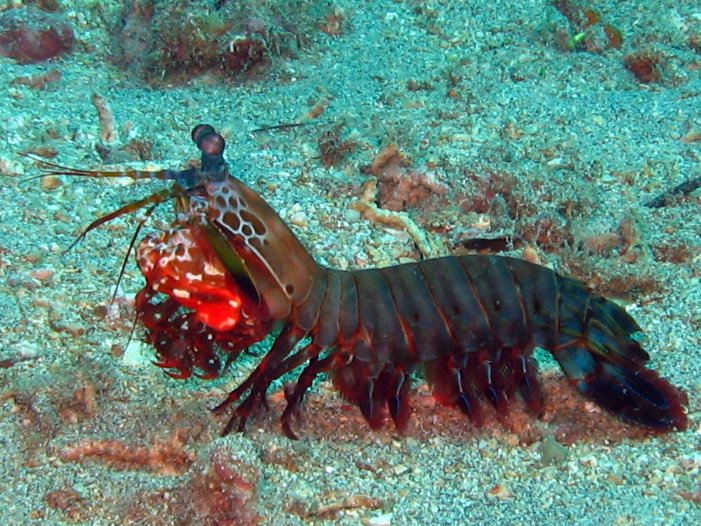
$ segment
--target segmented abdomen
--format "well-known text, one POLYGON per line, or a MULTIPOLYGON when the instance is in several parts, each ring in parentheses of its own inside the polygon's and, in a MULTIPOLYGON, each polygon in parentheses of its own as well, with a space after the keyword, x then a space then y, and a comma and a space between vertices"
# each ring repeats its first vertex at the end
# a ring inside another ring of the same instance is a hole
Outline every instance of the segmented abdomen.
MULTIPOLYGON (((540 346, 553 349, 559 343, 558 328, 562 309, 569 328, 576 332, 575 322, 569 318, 591 297, 585 286, 573 280, 563 278, 546 268, 511 257, 479 256, 447 257, 383 268, 352 271, 329 270, 325 282, 300 306, 298 321, 306 329, 313 329, 316 342, 322 346, 351 341, 356 345, 351 349, 355 358, 370 362, 425 362, 455 353, 462 354, 490 348, 540 346), (565 301, 561 300, 564 285, 565 301)), ((631 320, 633 330, 639 330, 631 320)))
MULTIPOLYGON (((551 352, 579 391, 623 418, 658 429, 685 428, 684 395, 643 365, 650 357, 631 336, 640 328, 619 305, 593 294, 582 282, 560 276, 547 268, 509 257, 475 255, 442 258, 384 268, 350 271, 327 270, 293 317, 319 348, 332 348, 331 356, 313 366, 314 375, 326 369, 331 374, 337 388, 360 409, 373 428, 383 423, 385 406, 398 427, 404 428, 408 419, 408 377, 417 364, 423 364, 435 396, 444 403, 456 405, 477 424, 482 423, 481 403, 486 400, 504 414, 514 394, 519 393, 535 414, 543 410, 536 364, 530 357, 535 345, 551 352)), ((302 396, 304 387, 293 400, 302 396)))

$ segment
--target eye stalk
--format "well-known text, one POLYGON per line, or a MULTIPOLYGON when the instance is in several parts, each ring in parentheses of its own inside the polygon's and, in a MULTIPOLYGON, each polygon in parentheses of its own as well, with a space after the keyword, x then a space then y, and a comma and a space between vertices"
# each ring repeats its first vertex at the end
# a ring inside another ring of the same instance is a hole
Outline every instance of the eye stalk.
POLYGON ((201 171, 213 175, 229 175, 228 166, 223 156, 223 153, 226 145, 225 140, 211 125, 205 124, 199 124, 192 131, 192 139, 202 153, 201 158, 201 171))

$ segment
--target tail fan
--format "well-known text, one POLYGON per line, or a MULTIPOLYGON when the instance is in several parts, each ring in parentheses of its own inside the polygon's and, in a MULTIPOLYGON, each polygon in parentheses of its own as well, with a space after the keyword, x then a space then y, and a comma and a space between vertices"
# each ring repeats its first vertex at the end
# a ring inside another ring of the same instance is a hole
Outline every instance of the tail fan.
POLYGON ((650 357, 632 336, 639 328, 625 310, 614 303, 597 296, 561 293, 559 343, 553 353, 563 370, 580 392, 607 410, 625 420, 660 431, 687 429, 688 422, 686 412, 687 396, 654 371, 645 367, 650 357))

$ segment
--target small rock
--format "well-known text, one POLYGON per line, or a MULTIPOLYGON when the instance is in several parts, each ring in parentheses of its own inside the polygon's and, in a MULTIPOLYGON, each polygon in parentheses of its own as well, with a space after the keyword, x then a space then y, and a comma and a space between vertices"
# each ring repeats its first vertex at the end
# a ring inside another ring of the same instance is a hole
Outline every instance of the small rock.
POLYGON ((352 223, 361 219, 361 213, 356 210, 352 209, 346 209, 344 212, 344 219, 349 222, 352 223))
POLYGON ((679 463, 682 468, 687 471, 692 471, 697 470, 701 468, 701 453, 692 453, 691 455, 685 456, 680 459, 679 463))
POLYGON ((122 357, 121 364, 127 367, 136 367, 145 366, 151 363, 153 358, 152 353, 145 343, 135 340, 129 341, 129 343, 122 357))
POLYGON ((549 434, 545 436, 538 449, 541 455, 541 461, 543 465, 559 464, 565 461, 569 454, 568 448, 559 443, 554 437, 555 436, 549 434))
POLYGON ((411 472, 411 468, 407 466, 401 464, 397 464, 399 465, 394 466, 393 470, 395 475, 400 476, 404 475, 410 472, 411 472))
POLYGON ((54 270, 49 268, 44 268, 42 269, 38 269, 34 271, 30 272, 30 276, 40 281, 47 281, 52 278, 54 274, 54 270))
POLYGON ((488 492, 488 497, 500 499, 501 500, 505 500, 513 498, 514 495, 508 487, 502 484, 497 484, 491 488, 488 492))
POLYGON ((24 166, 20 163, 12 160, 5 157, 0 157, 0 174, 6 176, 22 176, 24 173, 24 166))
POLYGON ((39 348, 35 343, 31 343, 26 341, 21 341, 13 346, 12 351, 17 354, 20 359, 31 359, 36 358, 39 354, 39 348))
POLYGON ((289 220, 290 223, 300 228, 307 228, 309 224, 307 217, 305 212, 301 211, 300 212, 296 212, 290 215, 289 220))
POLYGON ((41 178, 41 185, 43 189, 48 190, 53 190, 59 188, 62 184, 61 178, 54 176, 45 176, 41 178))
POLYGON ((588 467, 594 468, 598 466, 598 461, 596 457, 594 455, 590 454, 589 455, 585 455, 581 457, 579 461, 581 465, 588 467))
POLYGON ((383 514, 378 516, 372 517, 362 522, 368 526, 391 526, 392 516, 391 512, 386 514, 383 514))

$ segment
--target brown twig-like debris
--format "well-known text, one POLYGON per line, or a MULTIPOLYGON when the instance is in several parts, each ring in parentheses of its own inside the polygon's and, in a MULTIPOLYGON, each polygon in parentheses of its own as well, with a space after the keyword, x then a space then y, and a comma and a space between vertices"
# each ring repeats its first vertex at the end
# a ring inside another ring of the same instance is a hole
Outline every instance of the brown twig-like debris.
POLYGON ((85 440, 60 452, 59 456, 63 461, 81 462, 87 458, 92 458, 120 470, 137 470, 150 471, 158 474, 172 476, 179 475, 185 472, 195 459, 193 455, 183 448, 184 439, 183 438, 184 430, 179 430, 168 440, 155 439, 153 445, 149 447, 132 446, 118 440, 85 440))
POLYGON ((350 204, 350 208, 359 212, 370 221, 397 229, 406 231, 412 238, 418 249, 424 257, 428 258, 446 255, 448 251, 439 238, 431 237, 412 220, 407 213, 385 210, 378 207, 374 202, 377 191, 377 182, 373 179, 364 184, 363 192, 359 199, 350 204))
POLYGON ((92 102, 98 112, 102 138, 105 143, 112 144, 119 142, 119 135, 116 126, 114 114, 107 100, 96 92, 92 97, 92 102))
POLYGON ((381 509, 386 505, 382 500, 365 495, 348 495, 342 496, 332 492, 319 496, 324 499, 332 501, 324 504, 311 503, 295 500, 287 506, 287 511, 304 519, 316 519, 331 520, 338 519, 342 513, 363 508, 370 510, 376 510, 381 509))
POLYGON ((696 178, 688 180, 668 190, 646 203, 645 206, 653 208, 660 208, 671 204, 679 198, 687 195, 697 189, 701 187, 701 177, 696 177, 696 178))
POLYGON ((311 517, 317 517, 321 519, 336 519, 341 512, 355 509, 364 508, 372 510, 381 509, 384 505, 382 500, 365 495, 350 495, 339 501, 330 503, 319 507, 314 513, 310 514, 311 517))

